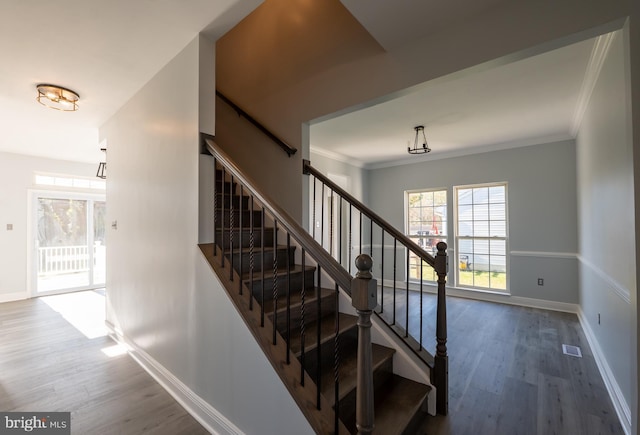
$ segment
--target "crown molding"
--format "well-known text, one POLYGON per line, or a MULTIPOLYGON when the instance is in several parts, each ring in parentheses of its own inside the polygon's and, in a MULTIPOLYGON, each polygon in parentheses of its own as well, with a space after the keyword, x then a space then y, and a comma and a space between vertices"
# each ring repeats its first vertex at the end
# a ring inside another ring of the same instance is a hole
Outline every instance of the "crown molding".
POLYGON ((568 134, 563 134, 512 141, 470 147, 462 149, 446 152, 432 152, 428 154, 410 158, 405 158, 389 161, 368 164, 363 167, 368 170, 407 165, 417 163, 422 163, 431 161, 484 153, 495 151, 499 151, 536 145, 540 145, 571 140, 575 139, 568 134))
POLYGON ((616 36, 616 32, 611 32, 597 37, 592 50, 591 55, 585 73, 572 121, 571 132, 572 137, 576 137, 586 110, 609 50, 616 36))
POLYGON ((344 163, 361 169, 366 167, 366 163, 351 157, 348 157, 344 155, 334 152, 328 150, 322 149, 316 147, 310 146, 310 152, 324 157, 344 163))

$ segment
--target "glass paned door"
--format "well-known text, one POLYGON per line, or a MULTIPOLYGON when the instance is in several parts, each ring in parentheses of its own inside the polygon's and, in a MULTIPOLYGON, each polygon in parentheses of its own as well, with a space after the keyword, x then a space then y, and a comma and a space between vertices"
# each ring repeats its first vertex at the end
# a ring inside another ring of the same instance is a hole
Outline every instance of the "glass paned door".
POLYGON ((104 221, 105 211, 105 202, 88 199, 49 197, 36 197, 37 230, 36 235, 37 280, 36 289, 38 293, 89 288, 95 285, 104 284, 105 268, 104 221))
POLYGON ((106 245, 105 230, 106 208, 106 203, 103 201, 94 201, 93 206, 93 284, 99 284, 104 285, 106 281, 106 245))

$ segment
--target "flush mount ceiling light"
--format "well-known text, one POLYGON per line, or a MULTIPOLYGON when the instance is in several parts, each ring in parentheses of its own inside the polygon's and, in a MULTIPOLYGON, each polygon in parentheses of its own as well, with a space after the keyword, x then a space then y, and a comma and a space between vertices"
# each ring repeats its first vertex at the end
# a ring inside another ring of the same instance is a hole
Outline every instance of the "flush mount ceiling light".
POLYGON ((73 91, 62 87, 50 84, 37 84, 37 101, 45 106, 62 111, 76 111, 78 108, 79 95, 73 91))
POLYGON ((408 154, 425 154, 430 152, 432 150, 428 146, 426 138, 424 131, 424 126, 420 125, 415 127, 414 128, 415 132, 415 136, 413 148, 408 147, 408 154), (422 137, 420 141, 420 137, 419 139, 420 133, 422 137))

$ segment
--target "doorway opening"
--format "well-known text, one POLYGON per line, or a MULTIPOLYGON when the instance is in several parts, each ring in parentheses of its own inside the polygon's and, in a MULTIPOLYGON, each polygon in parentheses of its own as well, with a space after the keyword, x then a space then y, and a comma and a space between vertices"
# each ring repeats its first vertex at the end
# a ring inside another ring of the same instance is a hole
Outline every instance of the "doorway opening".
POLYGON ((65 292, 100 288, 104 287, 106 274, 106 248, 105 231, 106 203, 103 195, 80 194, 67 194, 59 192, 39 192, 33 194, 32 218, 34 227, 34 241, 35 245, 33 267, 34 283, 32 292, 37 296, 65 292))

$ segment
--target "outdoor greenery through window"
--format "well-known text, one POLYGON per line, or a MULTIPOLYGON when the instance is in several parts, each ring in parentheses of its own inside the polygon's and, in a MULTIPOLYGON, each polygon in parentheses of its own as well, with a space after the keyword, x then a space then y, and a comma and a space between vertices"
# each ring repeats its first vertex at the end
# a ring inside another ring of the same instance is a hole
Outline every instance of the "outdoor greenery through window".
POLYGON ((456 219, 456 247, 457 257, 456 268, 458 285, 464 287, 470 287, 504 291, 507 290, 507 270, 506 257, 508 236, 507 231, 507 183, 488 185, 455 187, 456 219))
MULTIPOLYGON (((407 235, 416 243, 434 257, 437 253, 436 244, 441 241, 447 242, 447 190, 435 190, 433 191, 421 191, 407 192, 407 211, 406 215, 407 223, 407 235)), ((421 278, 420 264, 422 263, 422 279, 426 281, 436 281, 437 277, 434 271, 430 266, 423 262, 414 254, 410 252, 409 278, 417 280, 421 278)))

